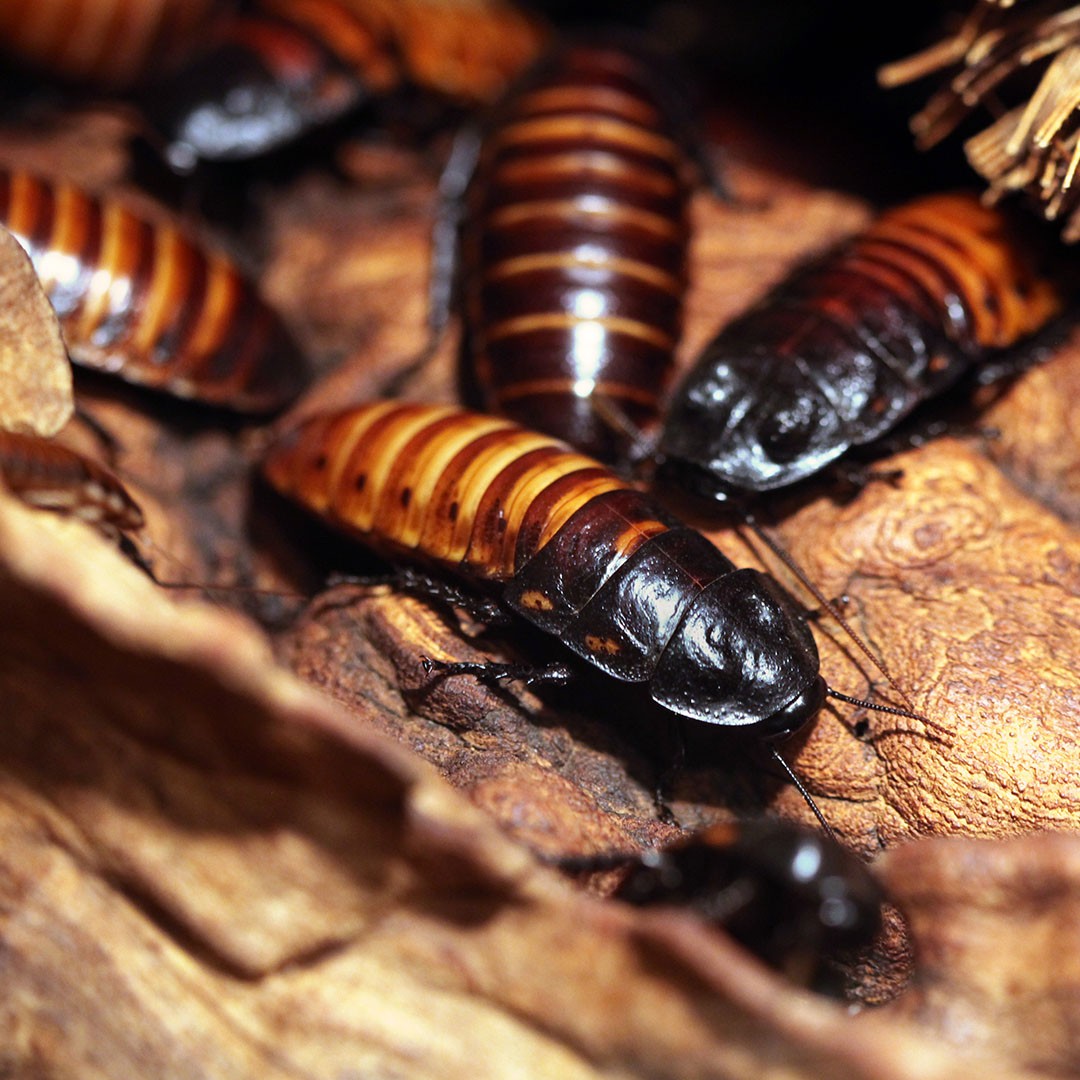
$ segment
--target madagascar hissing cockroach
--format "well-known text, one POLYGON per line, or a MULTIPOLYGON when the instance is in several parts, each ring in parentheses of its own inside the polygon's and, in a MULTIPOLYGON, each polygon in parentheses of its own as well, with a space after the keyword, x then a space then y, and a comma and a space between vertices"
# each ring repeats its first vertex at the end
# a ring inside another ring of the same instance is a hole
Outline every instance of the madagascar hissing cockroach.
POLYGON ((0 220, 25 249, 58 316, 70 358, 80 365, 113 373, 126 380, 183 397, 248 413, 279 409, 299 393, 307 379, 303 356, 280 318, 227 256, 198 246, 171 224, 146 220, 112 198, 97 199, 68 182, 50 182, 18 171, 0 173, 0 220))
POLYGON ((536 54, 544 35, 539 21, 502 0, 487 0, 466 4, 434 0, 258 0, 223 24, 203 52, 173 76, 156 84, 142 102, 143 111, 162 145, 163 158, 176 172, 189 173, 202 163, 244 161, 264 155, 371 102, 413 86, 451 102, 472 105, 492 98, 536 54))
MULTIPOLYGON (((444 199, 459 192, 461 291, 467 354, 485 407, 560 438, 605 461, 627 457, 626 428, 648 429, 657 421, 681 328, 682 305, 687 283, 688 204, 697 165, 688 152, 686 125, 677 104, 680 98, 656 57, 624 40, 592 34, 562 41, 517 84, 450 164, 444 180, 444 199), (612 423, 611 410, 625 423, 612 423)), ((444 272, 452 260, 436 251, 436 272, 444 272)))
POLYGON ((142 528, 144 521, 142 510, 121 481, 108 469, 80 453, 56 441, 34 434, 0 430, 0 486, 29 506, 69 514, 94 526, 107 537, 115 541, 142 528))
POLYGON ((786 487, 817 473, 849 449, 878 441, 924 400, 941 393, 975 365, 992 360, 1048 324, 1064 307, 1063 285, 1048 271, 1044 246, 1003 209, 984 206, 976 195, 960 192, 931 195, 886 211, 862 233, 796 270, 752 308, 725 327, 704 350, 672 397, 658 447, 661 473, 683 487, 717 499, 786 487))
POLYGON ((666 846, 633 855, 604 854, 563 860, 564 869, 583 871, 627 867, 612 896, 637 906, 670 905, 682 907, 717 925, 762 960, 800 983, 813 984, 820 975, 825 961, 836 954, 868 945, 881 928, 884 894, 869 870, 855 855, 826 834, 781 819, 765 818, 713 825, 666 846))
POLYGON ((127 89, 179 62, 202 41, 220 12, 232 6, 232 0, 94 0, 37 0, 31 3, 7 2, 0 5, 0 49, 19 62, 58 79, 115 90, 127 89))
MULTIPOLYGON (((313 417, 278 438, 267 453, 262 470, 275 489, 381 553, 452 573, 494 596, 502 608, 553 635, 585 661, 617 680, 642 685, 654 701, 678 717, 747 731, 769 741, 794 731, 816 714, 831 691, 820 674, 817 646, 798 605, 773 577, 752 568, 737 568, 704 536, 680 523, 609 468, 551 437, 526 430, 509 420, 448 407, 383 400, 313 417)), ((515 677, 513 667, 428 663, 444 673, 515 677)))

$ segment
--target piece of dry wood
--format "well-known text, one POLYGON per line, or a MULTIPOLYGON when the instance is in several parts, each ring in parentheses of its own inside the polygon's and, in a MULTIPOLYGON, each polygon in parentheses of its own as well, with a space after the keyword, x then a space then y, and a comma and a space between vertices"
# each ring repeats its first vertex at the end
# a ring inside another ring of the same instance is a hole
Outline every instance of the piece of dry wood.
POLYGON ((918 944, 917 975, 908 993, 886 1010, 928 1024, 950 1042, 991 1046, 1027 1068, 1049 1075, 1072 1076, 1080 1069, 1080 1043, 1076 1037, 1080 999, 1080 943, 1077 939, 1077 905, 1080 901, 1080 834, 1055 832, 1030 835, 998 843, 961 838, 941 838, 899 847, 887 853, 876 865, 885 884, 905 910, 918 944))
POLYGON ((260 635, 236 617, 198 605, 174 606, 100 541, 77 543, 75 523, 42 518, 0 502, 0 586, 8 616, 0 630, 0 685, 9 713, 0 735, 0 881, 4 1000, 0 1018, 5 1066, 16 1075, 38 1072, 59 1077, 327 1077, 340 1075, 600 1077, 954 1077, 977 1068, 990 1079, 1023 1075, 934 1043, 905 1021, 849 1015, 843 1007, 789 988, 716 933, 679 913, 643 913, 581 896, 540 868, 415 757, 359 723, 362 714, 335 708, 271 663, 260 635))

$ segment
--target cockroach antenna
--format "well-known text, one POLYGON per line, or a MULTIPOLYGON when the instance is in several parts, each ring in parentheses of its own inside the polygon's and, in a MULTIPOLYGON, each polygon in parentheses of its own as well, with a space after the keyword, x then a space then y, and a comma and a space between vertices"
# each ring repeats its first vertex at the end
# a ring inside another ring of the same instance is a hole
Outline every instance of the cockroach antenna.
POLYGON ((835 834, 823 815, 813 798, 798 776, 773 744, 769 743, 769 749, 774 759, 778 762, 792 782, 816 817, 826 835, 831 839, 835 839, 835 834))
POLYGON ((914 709, 909 698, 893 677, 883 659, 876 655, 861 636, 855 631, 837 608, 835 603, 827 599, 789 552, 764 530, 752 515, 746 514, 745 519, 746 523, 775 556, 793 573, 827 613, 831 616, 859 649, 885 677, 907 704, 908 708, 874 702, 842 693, 830 687, 826 687, 826 696, 869 710, 898 716, 918 721, 927 727, 947 735, 947 730, 914 709))
MULTIPOLYGON (((884 660, 873 652, 865 641, 842 615, 835 603, 826 597, 787 550, 765 531, 764 528, 748 513, 744 519, 749 528, 769 549, 798 579, 827 613, 832 617, 858 648, 885 677, 888 682, 901 696, 908 705, 912 705, 906 694, 893 677, 884 660)), ((926 719, 912 712, 904 714, 917 719, 926 719)))

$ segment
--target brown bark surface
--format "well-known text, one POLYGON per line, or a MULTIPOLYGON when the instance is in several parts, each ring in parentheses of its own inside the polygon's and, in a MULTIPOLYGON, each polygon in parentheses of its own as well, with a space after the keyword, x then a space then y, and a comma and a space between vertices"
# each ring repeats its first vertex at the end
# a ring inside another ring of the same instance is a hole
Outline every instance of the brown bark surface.
MULTIPOLYGON (((846 618, 890 668, 893 688, 827 619, 815 626, 828 684, 846 693, 909 699, 932 725, 832 705, 782 748, 843 840, 876 863, 898 906, 879 945, 847 971, 851 999, 887 1005, 857 1011, 786 985, 717 932, 678 912, 636 913, 562 879, 532 856, 636 849, 721 817, 764 812, 809 821, 809 810, 751 740, 694 736, 669 797, 674 821, 660 819, 653 793, 671 758, 663 723, 630 695, 594 680, 551 694, 424 676, 418 659, 538 659, 552 647, 517 626, 489 628, 380 586, 319 586, 326 571, 380 567, 267 495, 253 478, 266 430, 96 379, 79 379, 79 401, 119 443, 116 465, 149 515, 141 546, 162 579, 228 587, 165 593, 80 524, 0 502, 0 685, 6 720, 0 728, 0 945, 0 1072, 63 1077, 599 1076, 872 1078, 1057 1076, 1077 1070, 1072 837, 1048 835, 1080 825, 1077 755, 1080 547, 1075 529, 1078 444, 1065 390, 1080 377, 1080 345, 1070 339, 999 398, 986 415, 999 439, 941 439, 887 461, 904 475, 836 503, 828 492, 767 505, 769 524, 825 596, 847 595, 846 618)), ((322 379, 292 413, 375 393, 423 348, 428 243, 437 155, 357 141, 341 152, 346 177, 315 163, 291 180, 255 188, 256 214, 245 230, 215 229, 260 268, 261 281, 309 350, 322 379)), ((683 361, 794 262, 867 221, 868 205, 742 165, 732 153, 733 205, 699 195, 683 361)), ((0 130, 0 159, 63 174, 74 135, 68 118, 59 131, 0 130)), ((87 118, 80 172, 112 191, 124 153, 123 127, 87 118)), ((449 334, 435 360, 403 386, 417 400, 458 400, 456 340, 449 334)), ((702 521, 731 557, 753 564, 760 550, 729 521, 702 521)), ((768 557, 763 562, 797 591, 789 573, 768 557)))

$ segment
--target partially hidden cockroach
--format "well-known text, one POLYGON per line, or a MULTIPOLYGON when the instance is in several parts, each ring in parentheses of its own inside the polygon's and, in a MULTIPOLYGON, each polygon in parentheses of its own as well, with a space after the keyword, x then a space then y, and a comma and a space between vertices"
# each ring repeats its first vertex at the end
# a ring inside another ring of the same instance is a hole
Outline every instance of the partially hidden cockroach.
POLYGON ((232 5, 228 0, 95 0, 94 4, 78 0, 37 0, 31 3, 15 1, 0 4, 0 49, 22 63, 63 80, 113 89, 127 89, 179 62, 203 40, 209 27, 222 10, 232 5))
MULTIPOLYGON (((681 524, 614 471, 549 436, 529 431, 506 419, 450 407, 383 401, 312 417, 276 440, 264 458, 263 472, 276 490, 380 552, 451 573, 494 595, 503 608, 551 634, 589 664, 620 681, 641 684, 655 702, 682 718, 749 731, 767 741, 794 731, 816 714, 827 695, 848 699, 829 688, 820 674, 817 648, 802 611, 775 579, 756 569, 735 567, 705 536, 681 524)), ((493 672, 481 664, 438 665, 445 674, 493 672)), ((882 711, 910 713, 875 704, 882 711)))
POLYGON ((53 440, 34 434, 0 430, 0 486, 29 506, 71 515, 96 527, 103 535, 115 541, 142 528, 144 521, 142 510, 121 481, 108 469, 80 453, 53 440))
POLYGON ((19 171, 0 173, 0 219, 27 252, 58 317, 71 359, 80 365, 113 373, 124 379, 175 395, 244 412, 263 412, 280 408, 298 394, 308 378, 303 356, 282 321, 226 256, 200 247, 171 224, 145 220, 113 198, 97 199, 68 182, 51 182, 19 171))
POLYGON ((851 448, 872 443, 890 431, 921 402, 944 391, 970 368, 997 356, 1048 324, 1064 307, 1062 282, 1045 271, 1042 248, 1003 209, 984 206, 974 194, 958 192, 927 196, 884 212, 862 233, 799 268, 747 312, 726 326, 707 346, 673 395, 658 447, 661 469, 679 484, 717 499, 781 488, 814 475, 851 448))
POLYGON ((712 825, 666 846, 636 855, 602 855, 567 859, 564 869, 587 870, 628 867, 612 895, 636 906, 673 905, 684 908, 717 925, 762 960, 801 984, 815 983, 827 958, 868 945, 880 930, 885 895, 868 869, 856 856, 826 834, 780 819, 764 818, 712 825))
POLYGON ((450 186, 463 189, 460 232, 462 296, 468 354, 479 393, 487 408, 554 435, 603 460, 626 458, 625 430, 603 411, 607 404, 632 427, 648 429, 657 421, 681 328, 683 297, 687 286, 688 203, 698 164, 691 160, 676 93, 657 57, 622 40, 587 34, 561 42, 521 80, 476 134, 471 158, 450 186))
POLYGON ((464 4, 433 0, 260 0, 224 23, 203 52, 173 77, 154 86, 141 105, 161 141, 166 162, 177 172, 190 172, 201 163, 249 160, 289 144, 311 130, 333 122, 374 99, 384 98, 407 86, 416 86, 454 102, 473 104, 490 99, 536 54, 544 35, 539 20, 500 0, 464 4))

